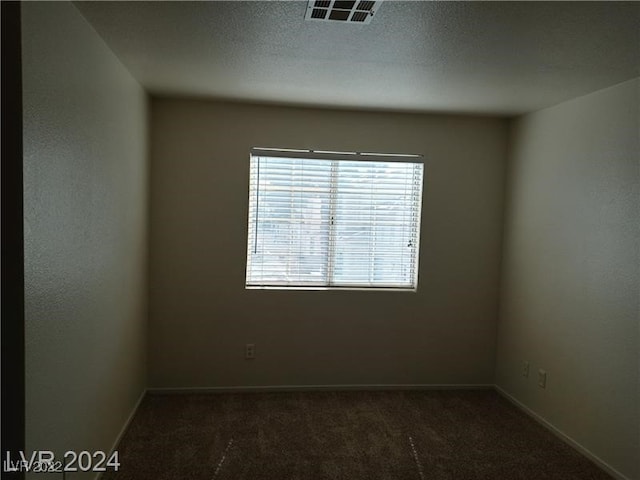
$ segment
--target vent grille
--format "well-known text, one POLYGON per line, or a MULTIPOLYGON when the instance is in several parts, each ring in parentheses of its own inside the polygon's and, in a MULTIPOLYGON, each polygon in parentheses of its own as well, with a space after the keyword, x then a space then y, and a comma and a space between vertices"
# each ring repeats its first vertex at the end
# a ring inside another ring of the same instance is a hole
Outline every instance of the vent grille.
POLYGON ((326 9, 313 9, 311 14, 311 18, 316 19, 325 19, 328 12, 328 10, 326 9))
POLYGON ((381 1, 349 0, 309 0, 308 6, 305 17, 306 20, 317 21, 332 21, 346 23, 350 23, 369 24, 380 6, 381 1))
POLYGON ((352 14, 351 21, 356 22, 364 22, 367 18, 369 14, 366 12, 357 11, 352 14))

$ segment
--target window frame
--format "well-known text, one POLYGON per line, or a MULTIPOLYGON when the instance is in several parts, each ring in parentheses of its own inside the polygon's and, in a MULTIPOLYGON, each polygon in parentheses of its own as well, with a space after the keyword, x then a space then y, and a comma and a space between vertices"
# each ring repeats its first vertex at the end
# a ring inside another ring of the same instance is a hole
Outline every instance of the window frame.
MULTIPOLYGON (((319 285, 292 284, 286 285, 249 284, 249 243, 251 239, 249 230, 247 230, 247 256, 245 266, 245 290, 285 290, 318 291, 343 290, 358 291, 376 291, 417 292, 420 260, 420 242, 423 196, 424 198, 425 165, 424 156, 420 154, 357 152, 326 150, 298 149, 263 147, 255 147, 250 150, 250 164, 253 157, 270 157, 291 159, 337 161, 357 161, 413 163, 422 165, 421 174, 421 180, 417 196, 418 200, 418 214, 416 218, 415 235, 414 276, 412 286, 391 286, 387 285, 381 286, 369 285, 333 285, 329 284, 319 285)), ((247 211, 247 224, 252 221, 251 216, 251 202, 253 202, 250 177, 248 193, 249 203, 247 211)))

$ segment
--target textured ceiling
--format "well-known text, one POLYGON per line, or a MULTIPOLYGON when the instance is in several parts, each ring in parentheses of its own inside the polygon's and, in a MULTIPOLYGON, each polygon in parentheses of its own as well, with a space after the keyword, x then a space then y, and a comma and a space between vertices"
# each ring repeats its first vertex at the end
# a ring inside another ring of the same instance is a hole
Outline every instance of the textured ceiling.
POLYGON ((452 111, 493 114, 514 114, 536 110, 640 75, 640 2, 384 2, 369 25, 304 21, 307 2, 292 1, 124 2, 95 2, 74 3, 138 80, 153 93, 172 94, 294 104, 418 111, 452 111))

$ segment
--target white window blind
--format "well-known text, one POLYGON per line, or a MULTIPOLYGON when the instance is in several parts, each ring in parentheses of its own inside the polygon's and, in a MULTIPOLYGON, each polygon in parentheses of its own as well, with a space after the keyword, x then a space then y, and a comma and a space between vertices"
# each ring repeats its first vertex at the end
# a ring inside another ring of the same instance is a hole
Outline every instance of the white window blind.
POLYGON ((250 161, 249 208, 246 283, 247 288, 379 288, 416 290, 423 174, 423 163, 402 161, 402 156, 387 157, 333 152, 287 152, 253 151, 250 161))

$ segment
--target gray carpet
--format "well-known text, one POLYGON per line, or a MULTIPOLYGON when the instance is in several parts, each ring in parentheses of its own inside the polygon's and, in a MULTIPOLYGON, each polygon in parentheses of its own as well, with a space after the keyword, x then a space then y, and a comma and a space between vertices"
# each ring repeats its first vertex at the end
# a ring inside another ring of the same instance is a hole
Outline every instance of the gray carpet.
POLYGON ((147 395, 119 446, 121 470, 105 474, 105 479, 284 480, 372 480, 469 480, 478 479, 533 480, 595 480, 612 478, 491 390, 475 391, 452 391, 334 392, 171 395, 147 395))

